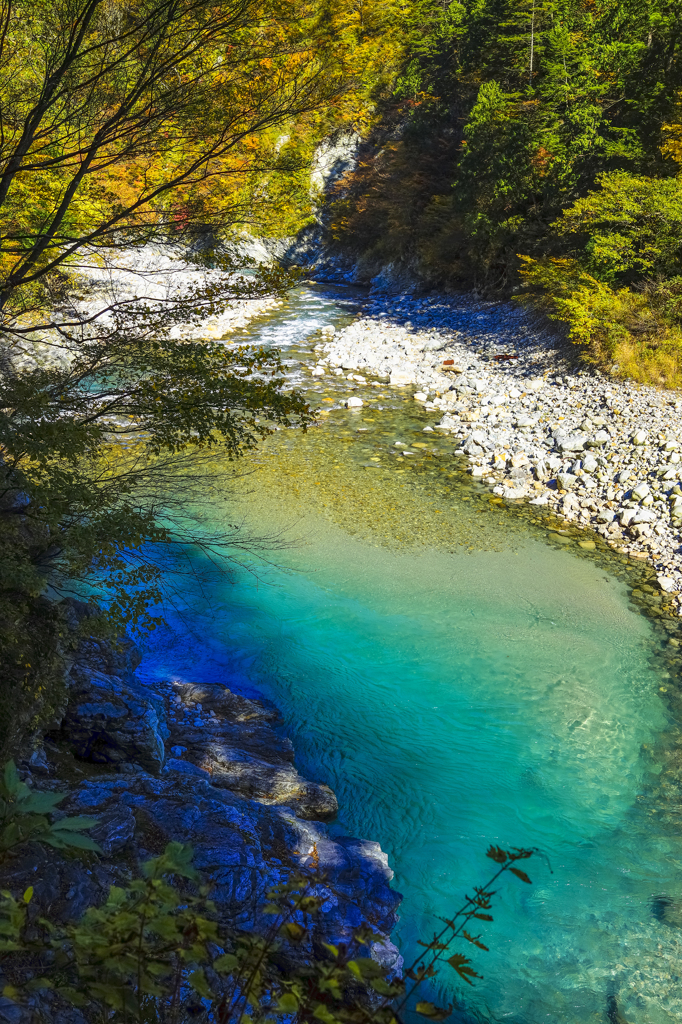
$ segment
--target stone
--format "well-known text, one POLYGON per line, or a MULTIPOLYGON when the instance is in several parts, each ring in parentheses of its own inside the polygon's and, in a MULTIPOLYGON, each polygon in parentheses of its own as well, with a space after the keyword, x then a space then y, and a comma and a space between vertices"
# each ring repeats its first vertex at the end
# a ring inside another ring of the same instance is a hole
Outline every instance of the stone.
POLYGON ((667 593, 677 592, 680 588, 678 582, 670 576, 664 575, 658 575, 657 580, 659 585, 662 590, 667 593))
POLYGON ((414 400, 420 402, 426 402, 428 397, 424 392, 418 392, 413 395, 414 400))
POLYGON ((210 781, 210 773, 206 770, 188 761, 181 760, 174 758, 167 759, 164 769, 164 773, 176 772, 182 775, 200 778, 210 781))
POLYGON ((131 841, 134 835, 136 823, 134 815, 131 809, 123 804, 106 810, 101 814, 94 815, 98 818, 98 824, 88 831, 88 835, 98 843, 105 857, 110 857, 114 853, 126 847, 131 841))
POLYGON ((634 500, 640 501, 650 494, 650 487, 646 482, 642 482, 636 485, 632 489, 632 496, 634 500))
POLYGON ((571 491, 576 484, 578 479, 575 475, 567 473, 558 473, 556 479, 560 490, 571 491))
POLYGON ((590 452, 589 451, 581 461, 582 463, 581 467, 585 473, 593 474, 598 468, 598 463, 595 457, 590 452))
POLYGON ((482 447, 470 439, 469 439, 462 444, 462 451, 468 455, 473 456, 479 456, 483 454, 483 450, 482 447))
POLYGON ((558 435, 555 438, 556 447, 562 452, 582 451, 585 446, 585 438, 580 435, 558 435))
POLYGON ((634 515, 630 521, 630 525, 635 525, 652 523, 656 521, 657 517, 653 511, 646 509, 636 509, 634 515))
POLYGON ((636 446, 643 446, 646 442, 648 436, 646 430, 637 430, 632 437, 632 444, 636 446))
POLYGON ((586 447, 602 447, 610 441, 610 434, 606 431, 602 430, 597 432, 591 439, 586 442, 586 447))
MULTIPOLYGON (((519 499, 527 495, 527 486, 519 486, 519 481, 506 481, 503 486, 501 492, 503 497, 510 500, 519 499)), ((496 488, 494 493, 498 493, 496 488)))
POLYGON ((311 371, 311 375, 315 377, 319 377, 324 375, 325 371, 323 367, 315 366, 311 371))
POLYGON ((382 942, 373 942, 370 948, 371 958, 388 971, 387 978, 391 980, 402 977, 404 962, 403 958, 400 954, 399 949, 388 938, 382 942))
POLYGON ((292 764, 280 763, 269 763, 247 751, 230 748, 220 743, 210 744, 204 754, 202 765, 210 774, 212 785, 229 789, 246 797, 267 805, 290 806, 301 819, 324 820, 335 817, 338 811, 338 804, 335 794, 328 786, 308 781, 300 776, 292 764))
POLYGON ((84 760, 100 763, 120 764, 124 762, 135 762, 154 774, 162 769, 165 758, 164 740, 168 733, 160 706, 140 684, 126 683, 119 677, 109 675, 77 665, 70 672, 68 704, 61 726, 61 735, 76 755, 84 760))
POLYGON ((346 408, 357 408, 363 406, 363 400, 356 396, 352 396, 347 398, 344 403, 346 408))

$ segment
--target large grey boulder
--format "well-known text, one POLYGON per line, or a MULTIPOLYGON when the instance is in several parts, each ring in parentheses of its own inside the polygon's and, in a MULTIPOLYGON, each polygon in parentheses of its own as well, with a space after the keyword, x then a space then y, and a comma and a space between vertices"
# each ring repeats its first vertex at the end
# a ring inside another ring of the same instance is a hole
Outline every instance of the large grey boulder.
POLYGON ((231 747, 218 739, 205 748, 200 766, 208 772, 214 786, 224 787, 247 798, 254 799, 264 804, 289 806, 294 809, 298 817, 311 820, 324 820, 334 817, 338 811, 337 799, 332 790, 326 785, 306 780, 298 773, 294 766, 283 761, 273 763, 246 751, 231 747))
POLYGON ((307 780, 300 775, 293 764, 294 753, 291 741, 274 730, 271 723, 277 720, 277 711, 261 701, 256 701, 234 693, 222 685, 175 683, 174 690, 186 710, 201 709, 189 714, 184 722, 173 725, 174 749, 184 751, 186 759, 171 758, 167 763, 164 774, 177 773, 210 779, 212 785, 266 805, 278 805, 292 808, 298 817, 309 820, 324 820, 334 817, 339 809, 333 790, 324 784, 307 780))
POLYGON ((152 773, 158 773, 163 767, 165 758, 164 739, 167 734, 161 707, 141 685, 123 681, 119 676, 108 675, 96 670, 78 665, 71 670, 69 677, 69 697, 66 711, 61 727, 61 735, 78 757, 97 763, 122 764, 126 762, 136 763, 152 773))

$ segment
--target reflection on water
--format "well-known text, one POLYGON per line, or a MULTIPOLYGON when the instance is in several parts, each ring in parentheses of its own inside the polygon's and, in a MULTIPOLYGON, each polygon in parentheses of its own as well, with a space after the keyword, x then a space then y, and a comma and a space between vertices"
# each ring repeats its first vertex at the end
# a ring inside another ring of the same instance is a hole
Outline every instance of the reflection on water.
MULTIPOLYGON (((186 590, 188 632, 159 633, 144 666, 148 674, 170 674, 264 691, 282 707, 302 771, 334 786, 342 809, 338 827, 377 840, 389 854, 404 901, 396 939, 409 951, 418 935, 430 935, 434 916, 451 912, 460 893, 484 877, 487 844, 539 846, 550 860, 531 862, 532 888, 516 882, 503 886, 493 924, 484 926, 490 951, 475 958, 484 979, 466 996, 482 1009, 512 1020, 566 1022, 605 1020, 607 996, 616 994, 621 1013, 634 1024, 673 1021, 682 1009, 680 922, 674 917, 682 895, 677 758, 675 647, 662 647, 666 621, 656 627, 628 602, 628 577, 647 587, 647 570, 599 548, 587 552, 535 511, 506 508, 465 476, 451 439, 424 436, 421 416, 399 391, 386 389, 358 414, 336 409, 306 436, 283 431, 267 441, 251 462, 249 475, 231 481, 228 508, 259 532, 284 526, 295 543, 255 577, 238 571, 235 583, 186 590), (390 452, 395 439, 415 440, 428 437, 408 466, 390 452)), ((293 366, 306 334, 347 314, 322 293, 302 289, 286 309, 252 332, 288 346, 293 366)), ((332 408, 343 385, 320 384, 315 400, 332 408)), ((664 612, 657 596, 639 587, 640 602, 664 612)))

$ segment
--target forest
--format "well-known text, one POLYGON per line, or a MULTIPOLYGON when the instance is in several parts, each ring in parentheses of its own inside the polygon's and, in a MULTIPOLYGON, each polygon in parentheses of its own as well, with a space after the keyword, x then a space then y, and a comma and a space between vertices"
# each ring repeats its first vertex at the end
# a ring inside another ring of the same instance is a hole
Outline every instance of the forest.
MULTIPOLYGON (((458 291, 526 304, 575 348, 576 357, 615 376, 673 388, 682 385, 682 7, 676 0, 296 0, 0 0, 0 655, 2 659, 0 749, 6 769, 0 788, 1 858, 25 841, 97 852, 87 838, 88 818, 49 823, 57 794, 28 793, 11 760, 27 739, 48 726, 63 703, 64 664, 71 654, 62 598, 96 595, 102 612, 87 627, 107 642, 155 628, 163 601, 163 569, 152 550, 195 545, 222 555, 233 541, 230 535, 205 536, 188 508, 205 487, 216 458, 231 464, 279 427, 308 428, 316 416, 300 392, 286 388, 278 352, 176 337, 175 326, 201 323, 241 299, 285 294, 296 279, 296 268, 260 267, 247 277, 232 244, 250 236, 288 239, 315 225, 327 250, 352 262, 364 283, 388 266, 415 291, 458 291), (202 270, 228 271, 221 279, 162 300, 142 294, 85 310, 83 267, 106 268, 152 245, 165 246, 202 270), (323 196, 310 191, 310 169, 319 143, 349 129, 360 136, 358 163, 323 196)), ((330 961, 282 975, 280 946, 253 935, 233 937, 233 951, 216 956, 208 889, 184 902, 167 882, 169 875, 200 884, 186 851, 176 845, 146 864, 143 875, 65 932, 45 923, 39 951, 30 916, 31 892, 2 898, 0 952, 55 956, 45 986, 59 983, 73 1005, 94 1000, 106 1020, 156 1020, 149 1008, 191 970, 197 994, 210 998, 204 967, 229 978, 240 1012, 223 1000, 217 1020, 260 1020, 293 1013, 328 1024, 394 1024, 393 1003, 407 988, 343 949, 329 948, 330 961), (356 982, 370 985, 379 999, 371 1013, 360 999, 349 1011, 343 994, 356 982), (157 922, 154 933, 124 930, 145 915, 157 922)), ((321 904, 305 878, 271 892, 270 905, 287 941, 300 940, 291 910, 315 914, 321 904)), ((435 938, 407 975, 419 985, 447 949, 460 980, 472 983, 470 961, 435 938)), ((448 938, 482 944, 462 930, 475 916, 489 921, 490 882, 445 930, 448 938)), ((496 871, 530 882, 515 864, 533 851, 490 847, 496 871)), ((424 1000, 421 1016, 440 1021, 450 1012, 424 1000)))
POLYGON ((413 5, 405 22, 405 54, 389 97, 380 104, 358 170, 343 186, 333 209, 332 228, 336 242, 359 258, 368 277, 388 261, 397 261, 429 286, 475 289, 488 295, 513 295, 530 302, 558 322, 586 360, 639 381, 673 385, 680 384, 681 303, 680 166, 682 162, 680 5, 660 0, 649 5, 621 0, 518 2, 482 2, 413 5))

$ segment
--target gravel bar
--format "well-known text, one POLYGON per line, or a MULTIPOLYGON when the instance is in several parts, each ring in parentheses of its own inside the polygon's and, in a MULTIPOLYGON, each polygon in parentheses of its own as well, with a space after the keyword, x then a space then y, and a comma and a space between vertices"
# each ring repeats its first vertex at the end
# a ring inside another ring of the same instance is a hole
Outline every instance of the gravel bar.
MULTIPOLYGON (((682 616, 682 393, 616 380, 595 370, 575 368, 550 333, 539 328, 527 312, 511 303, 481 302, 471 297, 431 296, 426 298, 373 296, 355 322, 339 331, 326 326, 317 362, 309 368, 313 376, 342 375, 355 370, 359 382, 373 376, 389 380, 391 386, 412 391, 414 399, 435 417, 425 432, 444 432, 460 440, 456 452, 468 458, 471 473, 504 499, 548 507, 569 524, 596 531, 618 552, 649 560, 656 570, 658 582, 682 616)), ((362 399, 350 395, 348 406, 362 405, 362 399)))

